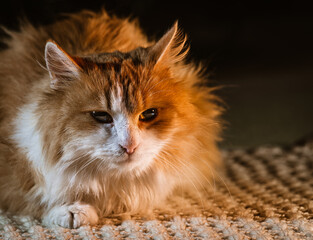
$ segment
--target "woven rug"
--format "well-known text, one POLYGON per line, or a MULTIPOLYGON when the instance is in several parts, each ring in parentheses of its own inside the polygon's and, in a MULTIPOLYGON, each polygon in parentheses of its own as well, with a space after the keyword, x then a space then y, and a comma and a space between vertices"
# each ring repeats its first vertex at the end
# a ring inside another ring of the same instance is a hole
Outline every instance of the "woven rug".
POLYGON ((103 219, 99 225, 93 227, 85 226, 72 230, 59 227, 47 229, 37 221, 28 217, 10 216, 0 212, 0 239, 117 239, 121 238, 132 239, 313 239, 313 141, 307 141, 304 143, 295 145, 288 148, 274 147, 262 147, 252 150, 240 150, 224 151, 225 169, 216 179, 211 190, 206 190, 205 197, 199 197, 204 192, 199 189, 199 194, 183 194, 178 197, 172 198, 167 210, 155 210, 155 218, 145 219, 135 216, 129 219, 109 218, 103 219))

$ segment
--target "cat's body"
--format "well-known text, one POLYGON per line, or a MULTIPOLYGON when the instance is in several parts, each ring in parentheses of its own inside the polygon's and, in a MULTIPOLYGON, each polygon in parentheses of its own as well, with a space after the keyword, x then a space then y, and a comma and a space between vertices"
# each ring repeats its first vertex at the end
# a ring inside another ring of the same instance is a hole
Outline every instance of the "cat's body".
POLYGON ((9 32, 11 38, 6 41, 8 48, 0 53, 0 207, 9 212, 32 215, 43 219, 48 224, 56 224, 66 227, 76 227, 88 223, 95 224, 100 216, 126 212, 132 213, 144 211, 162 203, 178 184, 196 183, 208 178, 219 160, 219 153, 216 147, 220 125, 217 120, 221 110, 214 104, 215 97, 211 93, 211 89, 201 86, 204 80, 199 73, 199 69, 182 61, 184 42, 178 32, 176 24, 158 43, 149 42, 135 23, 127 20, 110 17, 104 12, 98 14, 82 12, 50 26, 35 28, 28 24, 24 25, 20 32, 9 32))

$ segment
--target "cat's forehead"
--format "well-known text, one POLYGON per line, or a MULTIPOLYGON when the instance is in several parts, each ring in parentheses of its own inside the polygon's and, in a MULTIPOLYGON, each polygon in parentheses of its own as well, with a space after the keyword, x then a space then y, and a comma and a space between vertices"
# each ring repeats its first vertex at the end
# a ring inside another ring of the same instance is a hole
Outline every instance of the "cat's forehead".
POLYGON ((142 108, 144 104, 143 95, 145 91, 145 86, 149 77, 142 61, 139 56, 135 56, 129 53, 113 52, 115 53, 105 53, 93 55, 85 58, 87 65, 85 69, 90 77, 90 82, 92 87, 100 96, 101 101, 108 110, 115 112, 124 112, 133 113, 142 108))
POLYGON ((145 61, 145 53, 146 49, 142 48, 138 48, 131 52, 125 53, 119 52, 107 53, 103 53, 91 55, 85 58, 90 65, 86 65, 89 72, 89 80, 87 80, 95 91, 100 94, 100 98, 108 110, 115 112, 126 112, 130 114, 140 112, 148 108, 156 107, 158 101, 166 102, 168 98, 163 95, 169 90, 165 85, 167 81, 163 81, 166 77, 164 73, 160 74, 155 72, 150 64, 145 61))
POLYGON ((138 108, 139 101, 136 100, 134 95, 133 97, 129 96, 125 96, 125 89, 120 85, 116 85, 115 87, 111 89, 110 93, 106 96, 107 106, 111 111, 111 112, 118 113, 122 112, 125 113, 133 113, 136 108, 138 108), (128 97, 129 99, 126 98, 128 97))

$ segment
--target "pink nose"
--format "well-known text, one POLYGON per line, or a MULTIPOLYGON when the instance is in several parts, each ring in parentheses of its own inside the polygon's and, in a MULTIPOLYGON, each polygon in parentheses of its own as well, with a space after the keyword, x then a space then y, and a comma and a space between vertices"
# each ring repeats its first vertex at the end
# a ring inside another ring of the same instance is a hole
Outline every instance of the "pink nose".
POLYGON ((137 146, 138 145, 132 144, 130 145, 124 146, 120 145, 123 150, 129 155, 133 154, 137 146))

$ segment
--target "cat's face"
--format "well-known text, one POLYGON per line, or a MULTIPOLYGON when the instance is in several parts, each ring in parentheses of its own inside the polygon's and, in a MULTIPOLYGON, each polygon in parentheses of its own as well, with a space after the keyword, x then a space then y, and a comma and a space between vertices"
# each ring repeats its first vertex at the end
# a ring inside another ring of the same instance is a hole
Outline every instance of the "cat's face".
POLYGON ((94 172, 105 170, 123 172, 135 170, 139 172, 149 167, 153 167, 156 157, 169 145, 173 135, 179 130, 187 128, 194 113, 188 95, 184 89, 183 85, 173 80, 170 68, 170 62, 181 50, 174 41, 177 30, 176 25, 152 47, 144 49, 140 48, 127 53, 118 52, 98 54, 86 57, 71 57, 55 44, 49 41, 46 46, 46 60, 51 80, 52 95, 55 95, 53 101, 59 101, 58 129, 62 155, 60 159, 73 167, 75 171, 90 168, 94 172))
POLYGON ((90 161, 101 161, 101 167, 123 171, 140 170, 149 167, 156 156, 169 141, 174 133, 178 123, 177 119, 178 115, 177 106, 180 99, 176 96, 179 89, 165 73, 161 80, 159 75, 142 67, 136 68, 130 63, 122 63, 117 69, 109 64, 100 68, 95 65, 79 78, 78 82, 73 82, 64 93, 67 101, 63 105, 63 110, 67 115, 64 128, 65 135, 68 139, 64 147, 64 152, 74 152, 70 159, 84 155, 90 161))

